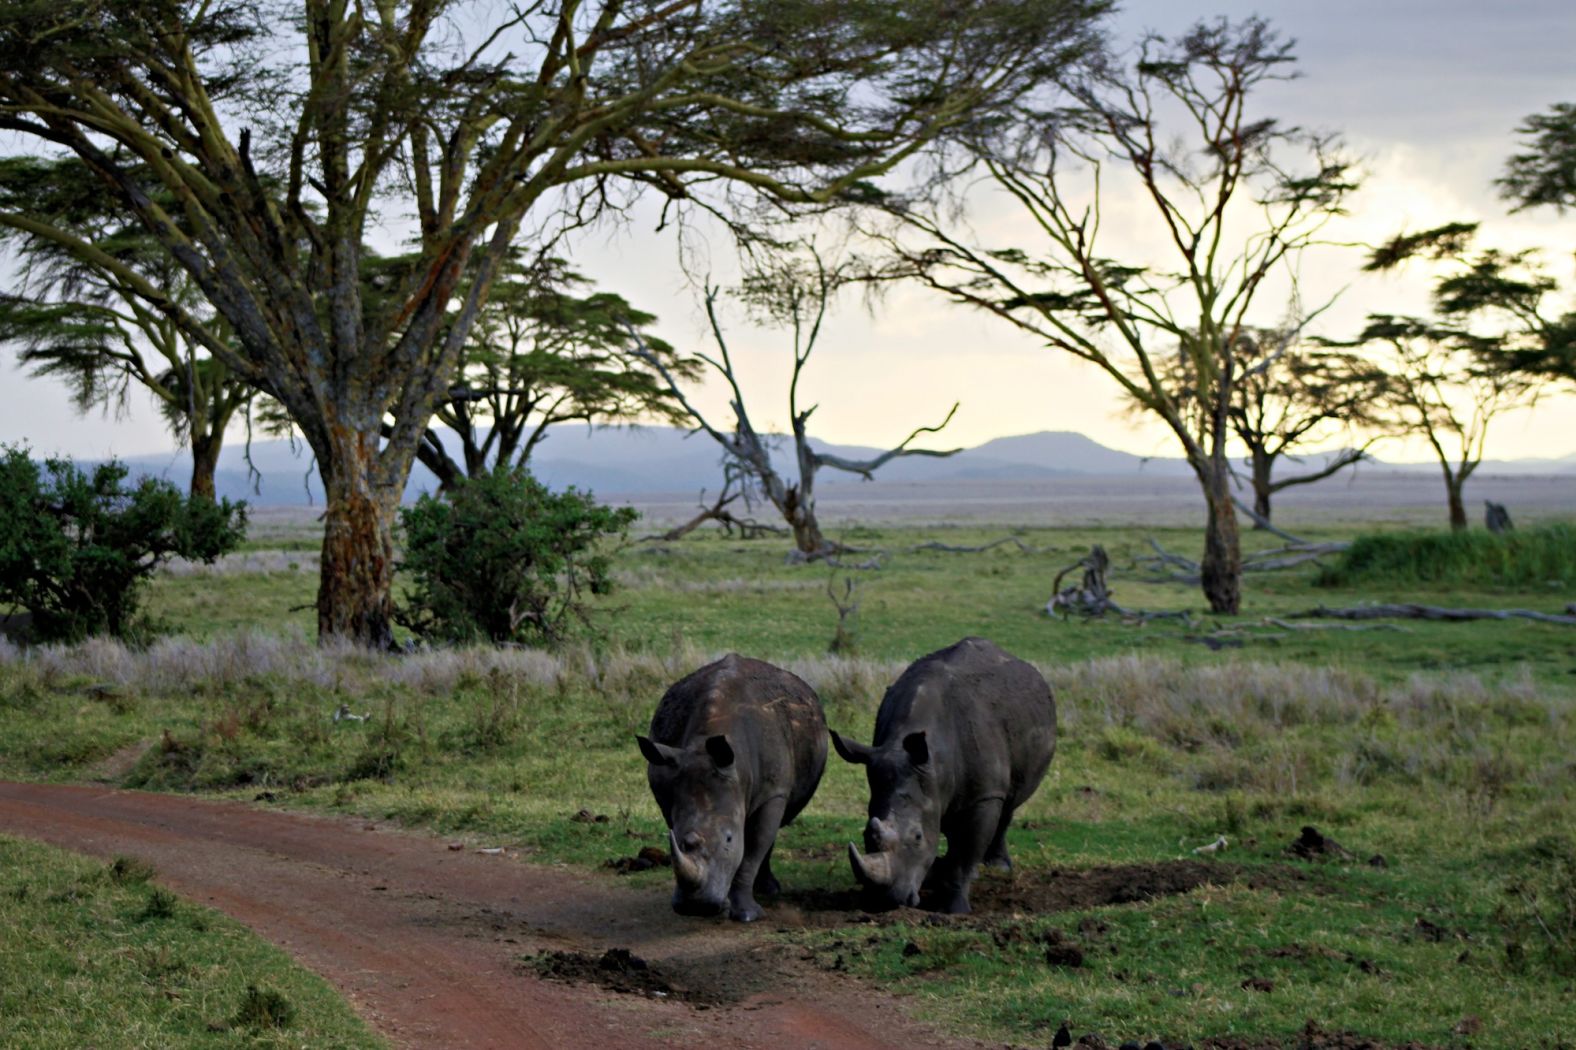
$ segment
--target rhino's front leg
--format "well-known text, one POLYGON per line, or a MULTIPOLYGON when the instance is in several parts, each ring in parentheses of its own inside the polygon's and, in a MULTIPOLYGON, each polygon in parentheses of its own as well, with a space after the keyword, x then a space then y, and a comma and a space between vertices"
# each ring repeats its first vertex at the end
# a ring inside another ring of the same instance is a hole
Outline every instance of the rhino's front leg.
POLYGON ((946 829, 948 848, 944 863, 939 863, 933 903, 934 910, 951 914, 965 914, 970 911, 969 888, 994 838, 1001 819, 1003 800, 998 798, 983 801, 958 814, 946 829))
POLYGON ((730 916, 737 921, 752 922, 762 917, 763 911, 755 899, 754 892, 757 876, 772 850, 785 808, 785 799, 777 798, 762 804, 746 819, 744 856, 732 882, 729 897, 730 916))

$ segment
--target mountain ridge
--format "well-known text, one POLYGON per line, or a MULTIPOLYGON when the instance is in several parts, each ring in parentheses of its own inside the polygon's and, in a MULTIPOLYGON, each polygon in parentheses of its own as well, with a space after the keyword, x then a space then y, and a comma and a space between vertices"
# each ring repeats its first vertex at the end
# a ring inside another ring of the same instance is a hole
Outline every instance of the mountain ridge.
MULTIPOLYGON (((554 428, 532 457, 532 471, 551 488, 574 486, 609 497, 718 488, 722 480, 721 451, 706 436, 668 427, 592 428, 572 425, 554 428)), ((1146 457, 1111 449, 1076 431, 1045 431, 994 438, 949 457, 902 457, 885 464, 876 476, 887 482, 927 483, 966 480, 1041 480, 1059 477, 1139 478, 1188 476, 1190 469, 1182 458, 1166 456, 1146 457)), ((298 442, 271 440, 251 443, 249 458, 244 444, 226 445, 215 478, 218 495, 265 505, 322 504, 323 490, 308 450, 298 442)), ((180 451, 123 458, 135 473, 162 476, 184 486, 190 471, 189 453, 180 451)), ((1576 454, 1557 458, 1483 462, 1481 472, 1524 474, 1576 474, 1576 454)), ((406 488, 406 500, 436 489, 436 478, 418 463, 406 488)), ((875 457, 884 449, 816 442, 816 448, 855 460, 875 457)), ((1371 460, 1363 469, 1439 470, 1433 463, 1411 464, 1371 460)), ((819 476, 823 482, 858 476, 827 469, 819 476)), ((789 452, 787 438, 776 437, 774 452, 789 452)))

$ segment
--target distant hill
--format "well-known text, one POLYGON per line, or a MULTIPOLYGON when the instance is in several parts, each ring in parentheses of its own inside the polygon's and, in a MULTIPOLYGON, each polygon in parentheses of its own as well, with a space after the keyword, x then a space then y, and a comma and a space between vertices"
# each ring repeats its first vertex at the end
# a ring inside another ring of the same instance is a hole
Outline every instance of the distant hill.
MULTIPOLYGON (((534 473, 553 488, 574 485, 606 496, 715 490, 721 480, 720 451, 707 437, 668 427, 596 429, 570 425, 554 428, 532 458, 534 473)), ((877 475, 883 480, 916 483, 965 480, 1029 480, 1062 477, 1178 477, 1190 473, 1185 461, 1174 457, 1147 458, 1111 449, 1079 433, 1048 431, 995 439, 947 458, 907 457, 889 462, 877 475)), ((308 448, 272 439, 251 444, 250 459, 257 475, 248 472, 244 446, 235 442, 225 448, 215 480, 218 494, 264 505, 322 504, 324 494, 308 448)), ((185 451, 126 458, 135 472, 164 476, 183 485, 189 476, 190 458, 185 451)), ((1555 459, 1485 462, 1484 472, 1524 474, 1576 474, 1576 455, 1555 459)), ((407 499, 436 488, 435 478, 418 463, 407 489, 407 499)), ((823 448, 852 459, 878 455, 881 449, 827 444, 823 448)), ((1364 469, 1437 470, 1433 464, 1395 464, 1376 462, 1364 469)), ((830 471, 822 476, 828 480, 852 476, 830 471)))

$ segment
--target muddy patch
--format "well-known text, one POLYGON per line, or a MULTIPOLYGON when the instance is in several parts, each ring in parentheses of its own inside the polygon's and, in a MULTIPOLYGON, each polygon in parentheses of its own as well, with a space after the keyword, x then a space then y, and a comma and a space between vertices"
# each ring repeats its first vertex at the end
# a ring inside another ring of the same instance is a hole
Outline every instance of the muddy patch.
POLYGON ((1179 860, 1150 864, 1113 866, 1079 870, 1052 869, 1046 872, 1006 879, 985 878, 977 881, 971 891, 971 902, 976 913, 1001 912, 1058 912, 1134 903, 1189 893, 1205 885, 1244 884, 1256 889, 1291 889, 1307 891, 1310 880, 1302 872, 1282 867, 1248 867, 1190 860, 1179 860))
POLYGON ((742 958, 735 952, 649 961, 625 948, 615 947, 598 954, 567 950, 549 951, 523 958, 529 971, 548 980, 593 985, 621 994, 683 1002, 701 1010, 737 1003, 767 989, 775 982, 773 960, 742 958))
MULTIPOLYGON (((1302 893, 1324 891, 1325 883, 1314 873, 1286 865, 1252 866, 1194 860, 1178 860, 1148 864, 1108 866, 1085 869, 1056 869, 1003 876, 985 872, 971 887, 972 920, 999 918, 1003 915, 1052 913, 1134 903, 1189 893, 1203 886, 1239 884, 1255 889, 1302 893)), ((883 925, 915 921, 916 910, 865 911, 863 894, 853 888, 842 890, 787 890, 768 914, 778 927, 822 927, 861 923, 883 925)), ((933 922, 958 922, 950 917, 931 915, 933 922)))

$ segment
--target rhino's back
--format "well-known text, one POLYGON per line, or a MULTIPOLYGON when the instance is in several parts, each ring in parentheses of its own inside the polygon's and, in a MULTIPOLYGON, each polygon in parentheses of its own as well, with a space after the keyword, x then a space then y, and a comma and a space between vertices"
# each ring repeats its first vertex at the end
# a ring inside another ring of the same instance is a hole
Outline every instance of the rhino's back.
POLYGON ((934 736, 933 748, 956 766, 954 779, 963 795, 1004 793, 1010 801, 1021 801, 1037 787, 1055 750, 1056 712, 1050 688, 1038 670, 985 639, 969 637, 914 662, 888 691, 878 716, 875 741, 879 747, 921 727, 934 736))
POLYGON ((828 741, 824 716, 818 696, 808 684, 790 672, 762 661, 731 654, 682 678, 665 693, 653 717, 649 734, 654 741, 674 747, 690 747, 715 734, 727 736, 738 760, 747 764, 761 798, 783 793, 788 801, 784 824, 800 811, 813 793, 824 770, 828 741))

